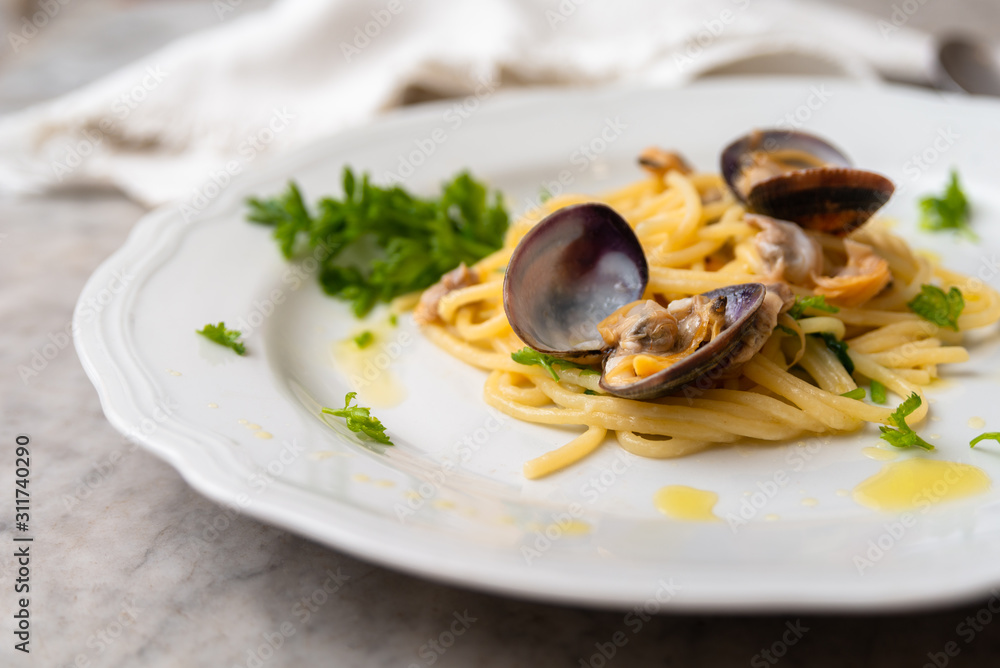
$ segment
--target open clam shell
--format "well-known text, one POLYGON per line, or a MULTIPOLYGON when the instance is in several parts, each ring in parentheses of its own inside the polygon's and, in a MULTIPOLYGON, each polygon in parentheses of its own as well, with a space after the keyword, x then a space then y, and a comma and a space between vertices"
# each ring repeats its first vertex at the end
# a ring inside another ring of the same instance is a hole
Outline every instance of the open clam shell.
POLYGON ((721 173, 735 196, 742 202, 746 203, 750 192, 755 185, 769 178, 795 170, 812 169, 823 167, 852 167, 851 161, 843 152, 825 140, 807 133, 783 130, 756 130, 736 140, 724 149, 721 156, 721 173))
POLYGON ((645 378, 626 384, 610 384, 602 374, 600 385, 602 389, 618 397, 641 400, 655 399, 707 375, 713 381, 721 377, 750 341, 746 335, 763 303, 766 293, 766 286, 758 283, 748 283, 720 288, 701 295, 711 300, 721 296, 726 296, 725 325, 716 337, 693 353, 670 366, 645 378))
POLYGON ((754 131, 736 140, 722 152, 721 167, 724 178, 735 196, 746 204, 751 211, 794 222, 807 229, 839 236, 845 235, 866 222, 892 195, 895 187, 890 180, 876 173, 853 168, 850 161, 843 152, 821 138, 803 132, 776 130, 754 131))
POLYGON ((547 354, 586 363, 597 362, 602 354, 603 342, 596 325, 620 307, 642 297, 648 282, 648 267, 641 245, 627 222, 609 206, 597 203, 587 203, 563 208, 551 214, 527 233, 511 256, 505 276, 503 291, 504 308, 514 332, 530 347, 547 354))

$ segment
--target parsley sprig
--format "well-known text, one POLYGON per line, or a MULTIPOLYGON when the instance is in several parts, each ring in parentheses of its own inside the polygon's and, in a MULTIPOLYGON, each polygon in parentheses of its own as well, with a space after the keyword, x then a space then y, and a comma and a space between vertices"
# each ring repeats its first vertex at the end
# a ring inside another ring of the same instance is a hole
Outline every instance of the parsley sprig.
POLYGON ((978 238, 969 225, 970 207, 967 199, 960 185, 957 172, 953 169, 950 174, 950 180, 943 193, 939 198, 932 195, 922 198, 919 202, 921 213, 920 225, 923 230, 933 231, 951 230, 974 241, 978 238))
POLYGON ((874 403, 883 404, 887 402, 887 389, 883 384, 873 378, 870 382, 871 399, 874 403))
POLYGON ((829 313, 835 313, 839 312, 839 308, 826 302, 825 296, 821 295, 804 297, 796 297, 795 303, 788 309, 788 315, 795 319, 799 319, 803 317, 807 308, 829 313))
POLYGON ((346 426, 352 431, 365 434, 377 442, 389 445, 394 445, 385 432, 385 428, 378 418, 371 415, 370 408, 350 405, 358 393, 350 392, 345 395, 345 407, 341 409, 322 408, 322 413, 344 418, 346 419, 346 426))
POLYGON ((486 187, 465 172, 443 185, 439 198, 418 198, 399 186, 383 187, 373 185, 365 173, 359 181, 349 167, 343 173, 343 199, 322 198, 312 214, 306 205, 298 186, 292 181, 284 193, 270 198, 248 200, 248 220, 273 227, 273 235, 286 259, 291 259, 310 250, 319 264, 318 282, 329 295, 351 302, 355 314, 360 317, 368 313, 377 302, 387 302, 398 296, 427 288, 463 261, 469 266, 501 246, 509 218, 498 193, 488 194, 486 187), (374 260, 366 255, 371 252, 375 254, 374 260))
POLYGON ((889 421, 895 428, 883 425, 879 427, 881 433, 880 437, 895 447, 905 448, 910 447, 918 447, 928 450, 935 450, 934 446, 924 440, 906 423, 905 418, 917 409, 922 403, 920 396, 914 392, 909 395, 896 409, 889 417, 889 421))
POLYGON ((239 355, 245 355, 246 350, 244 344, 238 340, 242 335, 241 331, 237 330, 230 330, 226 328, 224 322, 219 322, 217 325, 207 324, 200 330, 195 330, 197 334, 201 335, 216 343, 230 348, 239 355))
POLYGON ((512 360, 520 364, 527 365, 537 365, 542 367, 551 375, 554 380, 558 381, 561 379, 555 369, 556 364, 565 368, 572 368, 581 369, 584 375, 598 374, 599 372, 585 365, 566 360, 542 353, 528 347, 525 347, 520 350, 511 354, 512 360))
POLYGON ((1000 442, 1000 432, 986 432, 979 435, 970 441, 970 447, 973 447, 981 441, 989 439, 994 440, 1000 442))
POLYGON ((913 298, 907 305, 913 312, 932 323, 958 331, 958 319, 964 307, 964 299, 960 290, 954 286, 946 293, 939 287, 928 284, 922 284, 920 293, 913 298))
POLYGON ((827 332, 821 332, 811 335, 820 337, 825 343, 827 347, 837 358, 844 367, 848 374, 852 374, 855 368, 854 364, 848 353, 849 346, 846 342, 838 339, 833 333, 827 332))

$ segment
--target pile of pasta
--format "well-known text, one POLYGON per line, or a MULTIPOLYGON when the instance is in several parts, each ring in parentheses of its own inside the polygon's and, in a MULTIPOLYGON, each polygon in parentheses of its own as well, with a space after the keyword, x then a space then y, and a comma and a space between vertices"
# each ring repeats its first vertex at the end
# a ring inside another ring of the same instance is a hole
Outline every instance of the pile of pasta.
MULTIPOLYGON (((469 364, 489 371, 484 394, 486 403, 518 419, 541 424, 580 426, 584 431, 574 440, 525 464, 525 477, 538 478, 575 462, 602 445, 610 431, 626 451, 649 458, 681 457, 721 443, 783 441, 817 434, 855 431, 866 422, 885 423, 894 408, 842 396, 866 380, 877 380, 900 397, 918 394, 939 375, 939 365, 967 361, 968 353, 961 345, 963 331, 995 323, 1000 316, 1000 295, 979 280, 955 273, 914 252, 903 239, 891 232, 889 221, 873 219, 847 237, 868 245, 889 263, 893 281, 885 290, 858 308, 840 308, 837 313, 794 319, 783 313, 772 336, 735 378, 694 383, 661 400, 639 401, 606 395, 598 385, 599 375, 571 368, 558 367, 559 382, 540 366, 526 366, 513 361, 510 355, 525 346, 508 324, 502 304, 503 272, 513 251, 526 232, 546 215, 568 205, 599 201, 612 207, 631 224, 646 254, 650 276, 646 297, 673 300, 736 284, 763 281, 764 268, 752 240, 759 230, 743 220, 745 212, 718 175, 668 171, 600 196, 570 195, 555 197, 510 227, 504 246, 472 267, 480 282, 448 292, 438 303, 439 322, 423 325, 423 332, 442 349, 469 364), (960 289, 966 301, 955 332, 922 319, 906 305, 928 283, 960 289), (804 335, 825 332, 847 342, 855 369, 852 376, 820 337, 804 335)), ((843 240, 819 234, 825 252, 843 252, 843 240)), ((929 406, 926 400, 907 420, 912 426, 925 418, 929 406)), ((808 288, 791 286, 797 297, 813 294, 808 288)))

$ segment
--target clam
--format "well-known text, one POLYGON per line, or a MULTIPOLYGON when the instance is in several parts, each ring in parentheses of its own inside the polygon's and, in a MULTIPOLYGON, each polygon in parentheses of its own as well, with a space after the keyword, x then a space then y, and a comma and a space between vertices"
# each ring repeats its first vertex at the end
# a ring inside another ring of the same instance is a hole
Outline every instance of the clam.
POLYGON ((735 196, 753 212, 796 223, 809 230, 843 236, 865 223, 892 195, 895 187, 890 180, 879 174, 854 168, 843 152, 819 137, 796 131, 765 130, 756 131, 733 142, 721 154, 721 167, 724 178, 735 196))
POLYGON ((616 396, 635 399, 658 398, 706 374, 715 380, 756 354, 773 329, 783 300, 772 296, 764 285, 755 283, 731 286, 672 302, 665 307, 652 300, 641 301, 648 279, 648 269, 642 248, 626 221, 609 207, 601 204, 584 204, 563 208, 544 219, 523 238, 510 259, 504 282, 503 297, 505 312, 514 331, 528 346, 542 353, 587 364, 602 364, 601 388, 616 396))
MULTIPOLYGON (((615 396, 642 400, 660 397, 704 376, 715 382, 756 353, 773 330, 776 320, 776 312, 771 323, 758 323, 768 291, 763 284, 751 283, 724 287, 696 296, 671 302, 664 313, 679 312, 687 317, 675 318, 681 327, 671 351, 640 351, 621 350, 622 337, 609 348, 600 382, 601 388, 615 396), (683 327, 693 317, 702 330, 684 334, 683 327)), ((645 308, 645 312, 634 314, 634 326, 642 328, 645 320, 656 316, 648 302, 624 308, 632 310, 645 308)))

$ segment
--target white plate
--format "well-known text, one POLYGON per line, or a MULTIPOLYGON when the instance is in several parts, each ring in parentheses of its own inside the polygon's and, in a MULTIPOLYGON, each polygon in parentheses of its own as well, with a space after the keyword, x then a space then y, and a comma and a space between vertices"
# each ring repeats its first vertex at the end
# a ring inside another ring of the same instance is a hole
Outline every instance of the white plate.
MULTIPOLYGON (((900 187, 887 210, 917 247, 934 248, 948 266, 979 274, 995 285, 1000 241, 1000 129, 998 104, 912 91, 872 88, 839 80, 717 80, 682 90, 550 91, 468 100, 406 111, 279 159, 266 169, 234 180, 191 224, 174 207, 152 212, 86 285, 76 312, 76 346, 112 424, 175 466, 198 491, 254 516, 382 564, 441 580, 539 599, 618 607, 642 604, 663 609, 857 609, 939 602, 982 594, 1000 581, 1000 566, 989 556, 1000 551, 1000 491, 915 513, 917 522, 899 535, 896 516, 873 512, 840 495, 883 466, 860 452, 877 441, 874 428, 852 436, 764 447, 728 447, 673 461, 640 460, 609 443, 583 463, 540 482, 523 481, 522 462, 566 441, 572 432, 493 417, 480 398, 485 374, 461 364, 422 339, 408 318, 401 319, 390 368, 407 394, 399 406, 377 409, 397 447, 365 448, 346 429, 327 426, 316 417, 317 405, 341 406, 349 382, 330 364, 330 344, 359 329, 343 304, 323 297, 311 277, 300 284, 264 229, 244 222, 244 197, 277 193, 294 177, 310 199, 337 192, 344 164, 381 176, 419 162, 406 186, 426 195, 463 167, 508 193, 517 212, 547 183, 562 181, 572 190, 592 192, 634 180, 636 153, 651 143, 678 148, 701 169, 715 169, 720 148, 752 127, 791 123, 833 139, 861 165, 888 174, 900 187), (957 164, 974 205, 982 246, 915 232, 917 194, 942 188, 949 167, 957 164), (719 493, 718 515, 738 514, 742 504, 764 503, 746 526, 672 521, 658 514, 652 503, 654 491, 667 484, 685 484, 719 493), (202 339, 193 329, 220 320, 250 323, 245 359, 202 339), (591 528, 586 532, 562 532, 559 522, 571 515, 591 528), (261 425, 274 438, 260 439, 241 420, 261 425), (787 473, 790 483, 773 487, 776 472, 787 473), (857 557, 875 558, 859 573, 857 557)), ((949 368, 922 431, 939 447, 933 457, 975 464, 1000 480, 1000 456, 994 443, 970 452, 970 416, 986 417, 989 429, 1000 428, 994 409, 1000 352, 995 337, 973 346, 973 362, 949 368)))

